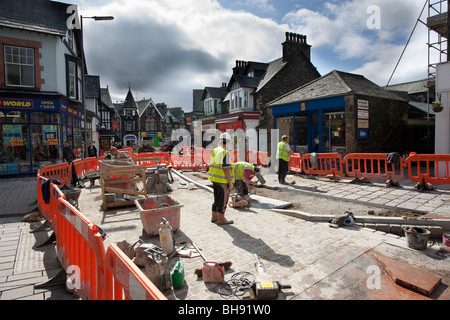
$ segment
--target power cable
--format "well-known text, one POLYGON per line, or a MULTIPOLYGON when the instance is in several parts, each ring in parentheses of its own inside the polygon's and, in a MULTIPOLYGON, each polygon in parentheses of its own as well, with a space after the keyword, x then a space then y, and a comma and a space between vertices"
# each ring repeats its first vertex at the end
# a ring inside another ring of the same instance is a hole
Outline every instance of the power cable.
POLYGON ((387 88, 400 62, 413 35, 420 19, 427 4, 429 0, 426 0, 424 5, 418 18, 412 31, 404 48, 396 65, 386 85, 387 88))

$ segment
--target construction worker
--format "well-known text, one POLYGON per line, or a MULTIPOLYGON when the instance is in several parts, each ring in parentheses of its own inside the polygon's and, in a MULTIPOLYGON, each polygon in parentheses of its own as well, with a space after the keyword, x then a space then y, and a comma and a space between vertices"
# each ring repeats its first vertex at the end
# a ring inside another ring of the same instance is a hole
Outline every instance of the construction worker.
POLYGON ((231 136, 227 133, 222 133, 219 138, 219 146, 214 149, 211 154, 208 178, 213 183, 214 199, 212 206, 212 215, 211 222, 216 222, 220 225, 232 224, 234 221, 225 219, 225 212, 230 191, 233 187, 233 183, 232 170, 229 152, 226 149, 226 143, 231 141, 231 136))
POLYGON ((257 181, 251 181, 255 176, 256 173, 261 172, 259 167, 247 162, 238 162, 233 164, 232 165, 232 169, 234 173, 235 183, 235 187, 239 194, 244 196, 248 195, 249 189, 253 186, 257 186, 257 181))
POLYGON ((289 165, 290 155, 293 154, 288 143, 289 138, 286 134, 282 136, 282 141, 278 143, 278 145, 276 157, 279 161, 278 172, 278 180, 280 184, 288 184, 285 180, 286 177, 289 169, 289 165))

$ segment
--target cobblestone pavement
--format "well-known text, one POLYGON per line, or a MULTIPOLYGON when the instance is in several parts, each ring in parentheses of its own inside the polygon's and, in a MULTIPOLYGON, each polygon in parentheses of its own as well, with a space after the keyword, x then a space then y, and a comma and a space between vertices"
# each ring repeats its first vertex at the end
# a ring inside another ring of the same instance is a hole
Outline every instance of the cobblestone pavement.
MULTIPOLYGON (((187 188, 176 179, 171 196, 184 205, 181 210, 180 229, 174 233, 176 240, 194 242, 209 261, 232 261, 232 268, 225 273, 226 282, 239 272, 247 272, 256 275, 254 253, 259 256, 268 274, 275 280, 292 286, 279 295, 279 300, 324 299, 365 300, 370 299, 449 299, 450 277, 448 273, 448 260, 436 258, 437 245, 420 252, 408 248, 403 237, 366 228, 353 227, 330 228, 328 224, 307 221, 267 209, 252 208, 248 210, 228 208, 226 217, 235 221, 233 225, 219 226, 210 222, 211 193, 201 188, 187 188), (429 298, 393 284, 382 268, 379 260, 381 256, 399 260, 427 270, 442 277, 443 286, 429 298), (374 288, 369 285, 374 265, 380 269, 381 288, 374 288)), ((40 244, 48 238, 49 231, 30 233, 36 226, 21 221, 21 215, 13 217, 0 217, 0 300, 27 299, 74 299, 61 288, 51 290, 34 288, 34 284, 41 283, 59 272, 53 245, 36 248, 36 244, 40 244)), ((90 189, 87 184, 79 199, 80 211, 107 233, 105 246, 126 239, 130 244, 140 238, 147 242, 159 243, 159 237, 148 238, 143 232, 139 213, 134 206, 104 212, 100 210, 101 200, 101 189, 98 183, 90 189)), ((322 190, 324 206, 328 197, 346 197, 345 192, 349 198, 359 192, 360 197, 348 200, 365 202, 368 196, 378 194, 373 200, 393 196, 390 202, 397 200, 396 207, 401 208, 403 203, 433 195, 428 201, 422 202, 415 210, 430 207, 430 201, 439 205, 429 211, 443 215, 450 213, 439 209, 448 205, 448 191, 418 193, 411 185, 398 189, 386 189, 382 184, 360 185, 309 180, 305 186, 315 185, 322 190), (412 192, 416 196, 402 202, 398 198, 406 199, 412 192), (341 193, 334 194, 337 188, 341 193)), ((218 285, 205 283, 194 274, 194 270, 202 266, 203 261, 200 257, 192 258, 173 257, 169 262, 172 267, 179 259, 185 268, 185 284, 181 289, 169 290, 163 293, 171 300, 205 300, 248 299, 248 294, 237 297, 225 297, 216 292, 218 285)), ((301 190, 302 184, 298 183, 298 197, 309 188, 301 190)), ((266 175, 267 184, 273 183, 274 176, 266 175)))

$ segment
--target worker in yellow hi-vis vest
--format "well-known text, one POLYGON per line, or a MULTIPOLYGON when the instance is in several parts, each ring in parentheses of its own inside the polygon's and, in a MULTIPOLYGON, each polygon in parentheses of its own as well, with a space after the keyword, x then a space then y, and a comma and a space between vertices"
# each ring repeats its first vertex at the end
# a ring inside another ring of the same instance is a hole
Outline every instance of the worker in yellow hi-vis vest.
POLYGON ((289 139, 290 138, 286 135, 282 135, 282 141, 278 143, 278 145, 276 157, 279 161, 278 172, 278 180, 280 184, 288 184, 285 180, 286 177, 289 169, 289 165, 290 155, 293 154, 288 143, 289 139))
POLYGON ((209 169, 208 178, 213 183, 214 199, 212 206, 212 215, 211 222, 216 222, 220 225, 232 224, 234 221, 225 219, 225 212, 227 205, 230 191, 233 187, 234 182, 230 158, 229 152, 226 149, 226 143, 231 141, 231 136, 227 133, 222 133, 219 138, 219 146, 212 150, 209 169))

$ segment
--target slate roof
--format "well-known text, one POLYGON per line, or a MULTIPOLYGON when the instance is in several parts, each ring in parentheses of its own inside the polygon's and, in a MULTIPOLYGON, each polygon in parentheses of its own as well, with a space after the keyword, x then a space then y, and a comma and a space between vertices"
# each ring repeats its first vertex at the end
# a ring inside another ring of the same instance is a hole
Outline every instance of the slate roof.
POLYGON ((126 97, 125 101, 122 107, 122 109, 133 109, 137 110, 137 105, 135 101, 130 88, 129 89, 129 90, 126 97))
POLYGON ((208 93, 211 98, 221 98, 221 99, 225 98, 228 92, 228 89, 225 87, 205 87, 201 97, 201 100, 205 100, 207 96, 208 93))
POLYGON ((268 104, 270 106, 275 106, 303 101, 321 99, 336 96, 346 95, 351 93, 361 95, 404 101, 404 99, 393 93, 375 84, 361 75, 353 74, 335 70, 300 87, 273 101, 268 104))
POLYGON ((65 36, 67 29, 66 21, 70 15, 66 13, 67 8, 70 4, 46 0, 0 0, 0 26, 5 26, 19 29, 39 32, 61 36, 65 36))
POLYGON ((106 105, 111 108, 115 108, 114 107, 109 91, 109 89, 107 88, 102 88, 100 89, 101 97, 101 101, 106 105))
POLYGON ((148 108, 154 108, 162 119, 163 117, 160 111, 155 105, 152 99, 146 99, 137 102, 138 114, 140 118, 148 108))
POLYGON ((256 92, 260 91, 274 76, 288 63, 283 61, 283 57, 273 61, 269 63, 265 76, 259 84, 256 92))
POLYGON ((422 79, 424 80, 419 80, 400 84, 390 85, 386 88, 389 90, 398 91, 404 91, 411 95, 412 94, 423 93, 427 92, 427 87, 428 79, 422 79))

